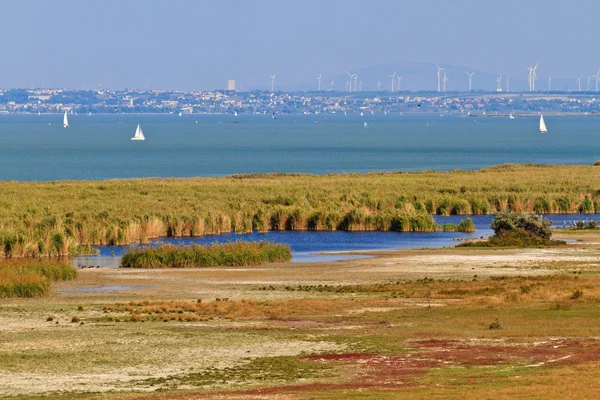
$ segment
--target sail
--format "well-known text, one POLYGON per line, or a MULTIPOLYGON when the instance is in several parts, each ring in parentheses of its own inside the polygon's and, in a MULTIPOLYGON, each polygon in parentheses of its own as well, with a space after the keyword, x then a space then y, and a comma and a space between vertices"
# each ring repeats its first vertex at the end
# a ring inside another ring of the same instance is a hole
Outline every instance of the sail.
POLYGON ((65 128, 69 127, 67 112, 66 110, 64 113, 63 122, 64 129, 65 128))
POLYGON ((140 124, 138 124, 136 130, 134 137, 131 138, 131 140, 145 140, 145 138, 142 130, 140 124))
POLYGON ((540 122, 539 131, 542 133, 547 132, 547 130, 543 117, 543 115, 540 115, 540 122))

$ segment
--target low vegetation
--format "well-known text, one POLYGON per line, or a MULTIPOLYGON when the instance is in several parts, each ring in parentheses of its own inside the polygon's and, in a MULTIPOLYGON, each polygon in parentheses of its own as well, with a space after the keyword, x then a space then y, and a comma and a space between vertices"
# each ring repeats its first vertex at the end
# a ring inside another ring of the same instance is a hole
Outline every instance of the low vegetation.
POLYGON ((47 296, 51 291, 51 282, 71 280, 75 278, 77 272, 70 265, 49 260, 28 260, 8 260, 0 262, 0 298, 13 297, 42 297, 47 296))
POLYGON ((0 203, 0 256, 38 256, 66 254, 85 254, 93 251, 90 245, 134 244, 165 236, 199 236, 209 234, 277 230, 349 230, 433 231, 438 228, 428 214, 453 215, 487 214, 506 209, 514 212, 557 213, 592 213, 600 209, 600 169, 590 166, 501 165, 476 171, 346 174, 316 176, 297 174, 258 174, 213 178, 112 180, 108 181, 0 182, 0 189, 3 195, 0 203))
POLYGON ((506 210, 501 212, 497 212, 490 226, 494 230, 494 234, 487 241, 478 241, 461 243, 458 247, 535 247, 555 246, 567 244, 565 242, 551 239, 551 221, 541 218, 537 215, 528 213, 514 213, 506 210))
POLYGON ((268 263, 279 263, 291 261, 291 252, 288 246, 266 242, 247 242, 239 241, 234 243, 222 244, 215 244, 204 246, 194 244, 187 246, 179 246, 171 244, 167 244, 156 246, 134 247, 129 249, 121 258, 121 266, 127 268, 184 268, 218 266, 250 266, 268 263))

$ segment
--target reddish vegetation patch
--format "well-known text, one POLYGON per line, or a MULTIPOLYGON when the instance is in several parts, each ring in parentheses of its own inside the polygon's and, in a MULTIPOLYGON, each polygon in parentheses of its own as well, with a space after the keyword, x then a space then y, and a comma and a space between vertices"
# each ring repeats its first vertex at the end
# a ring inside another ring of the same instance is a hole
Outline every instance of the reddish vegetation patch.
POLYGON ((489 344, 480 341, 468 342, 441 340, 427 340, 414 343, 415 348, 426 351, 421 352, 421 356, 430 359, 436 359, 464 366, 510 364, 508 363, 522 362, 528 364, 544 364, 548 363, 564 365, 569 365, 600 360, 600 340, 590 339, 572 339, 563 338, 534 343, 515 343, 493 342, 489 344))
POLYGON ((185 400, 198 399, 250 399, 263 397, 288 399, 293 397, 300 392, 362 389, 371 390, 409 390, 417 388, 416 377, 425 374, 432 368, 441 368, 448 365, 466 366, 516 364, 533 366, 550 365, 567 365, 600 361, 600 340, 592 339, 576 339, 560 338, 531 343, 509 343, 502 341, 486 341, 426 340, 411 342, 414 352, 401 355, 386 355, 358 353, 312 355, 303 359, 348 368, 345 382, 316 383, 303 385, 290 385, 250 390, 192 393, 184 395, 167 395, 160 398, 185 400))

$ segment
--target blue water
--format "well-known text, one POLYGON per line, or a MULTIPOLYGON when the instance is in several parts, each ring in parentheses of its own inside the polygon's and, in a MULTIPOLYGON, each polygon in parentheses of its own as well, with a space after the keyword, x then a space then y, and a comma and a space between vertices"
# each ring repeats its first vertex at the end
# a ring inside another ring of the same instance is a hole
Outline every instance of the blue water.
MULTIPOLYGON (((228 234, 198 237, 170 238, 163 238, 151 242, 150 246, 160 242, 178 244, 202 244, 225 243, 240 240, 253 242, 264 240, 288 245, 292 249, 293 262, 318 262, 346 260, 367 257, 363 256, 340 254, 318 254, 324 252, 342 252, 368 250, 410 249, 427 248, 439 248, 453 246, 468 238, 487 237, 493 233, 489 226, 493 218, 491 215, 471 216, 477 231, 473 233, 449 232, 400 233, 392 232, 344 232, 340 231, 326 232, 282 231, 271 231, 267 233, 237 234, 228 234)), ((112 267, 117 266, 121 256, 130 246, 99 246, 100 255, 92 257, 76 257, 73 265, 99 265, 103 267, 112 267)), ((600 214, 579 215, 557 214, 543 216, 552 221, 552 226, 569 226, 575 221, 584 219, 600 221, 600 214)), ((459 223, 466 216, 433 216, 437 223, 441 225, 448 223, 459 223)))
POLYGON ((0 180, 44 181, 62 179, 105 179, 110 178, 215 176, 255 172, 297 172, 321 174, 325 173, 432 169, 436 170, 473 169, 505 163, 533 163, 590 164, 599 158, 597 150, 600 146, 600 117, 547 117, 548 134, 538 134, 538 117, 499 118, 466 118, 449 115, 377 115, 373 116, 313 115, 279 115, 275 121, 269 115, 183 115, 71 115, 69 129, 62 128, 62 115, 50 115, 0 115, 0 180), (146 138, 144 142, 130 141, 138 122, 142 125, 146 138), (363 128, 363 121, 367 121, 371 128, 363 128))

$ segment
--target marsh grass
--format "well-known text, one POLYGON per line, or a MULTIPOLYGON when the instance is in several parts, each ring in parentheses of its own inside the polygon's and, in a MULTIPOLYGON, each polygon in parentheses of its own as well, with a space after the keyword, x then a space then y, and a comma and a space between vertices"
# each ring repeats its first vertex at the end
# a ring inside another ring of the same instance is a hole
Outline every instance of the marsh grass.
POLYGON ((0 201, 0 256, 38 256, 64 254, 84 254, 92 251, 91 245, 134 244, 165 236, 195 236, 234 232, 266 231, 271 229, 308 230, 364 230, 431 231, 439 228, 425 213, 446 215, 487 214, 507 208, 514 212, 587 213, 600 210, 600 169, 590 166, 501 165, 476 171, 346 174, 320 176, 296 174, 256 174, 214 178, 112 180, 108 181, 0 182, 0 189, 3 195, 0 201))
POLYGON ((281 301, 226 300, 208 302, 174 301, 154 301, 146 300, 135 302, 113 304, 104 306, 103 310, 107 313, 119 313, 126 312, 130 314, 128 321, 132 322, 151 321, 203 321, 215 318, 225 318, 245 320, 262 319, 272 320, 287 319, 291 317, 326 315, 333 310, 342 310, 355 306, 354 302, 343 300, 315 300, 305 299, 281 301))
POLYGON ((266 263, 281 263, 291 261, 291 252, 288 246, 266 242, 247 242, 239 241, 234 243, 216 244, 205 246, 194 244, 187 246, 179 246, 171 244, 165 244, 157 246, 138 247, 130 248, 121 258, 121 265, 126 268, 186 268, 216 266, 247 266, 260 265, 266 263))
POLYGON ((19 260, 5 260, 0 262, 0 297, 42 297, 47 296, 51 291, 51 282, 71 280, 75 278, 77 272, 69 265, 64 263, 47 260, 39 260, 21 259, 19 260))

